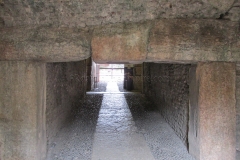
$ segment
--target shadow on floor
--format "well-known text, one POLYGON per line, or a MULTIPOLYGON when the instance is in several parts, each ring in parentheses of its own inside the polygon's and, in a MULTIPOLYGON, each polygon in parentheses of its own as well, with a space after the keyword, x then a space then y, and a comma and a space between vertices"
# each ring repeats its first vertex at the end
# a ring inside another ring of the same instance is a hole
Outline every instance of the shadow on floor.
POLYGON ((137 114, 141 113, 153 111, 157 112, 158 111, 157 107, 142 94, 138 93, 137 94, 133 93, 135 94, 124 94, 126 101, 132 114, 133 118, 137 118, 138 117, 134 114, 139 113, 137 114))
POLYGON ((188 153, 186 146, 182 143, 181 139, 177 136, 173 130, 169 125, 164 119, 154 105, 149 101, 141 94, 124 94, 127 104, 131 112, 134 121, 139 133, 143 135, 155 159, 158 160, 194 160, 194 158, 190 155, 188 153))
MULTIPOLYGON (((114 130, 118 136, 117 139, 121 138, 121 130, 130 128, 129 132, 125 133, 134 133, 128 135, 137 135, 141 134, 144 138, 152 154, 156 160, 162 160, 166 159, 177 160, 194 160, 188 153, 186 148, 179 138, 176 135, 172 129, 166 122, 160 114, 154 107, 154 105, 145 98, 144 95, 137 93, 128 93, 124 94, 120 93, 121 94, 87 94, 85 99, 80 104, 78 108, 73 112, 73 116, 67 121, 52 143, 49 147, 47 160, 91 160, 93 152, 93 144, 95 135, 93 134, 97 132, 96 126, 98 122, 98 116, 100 119, 98 126, 102 130, 98 130, 98 134, 107 134, 104 132, 109 131, 110 137, 114 138, 112 135, 112 130, 114 130), (102 120, 99 116, 101 107, 105 106, 102 111, 102 120), (124 125, 121 125, 120 121, 124 121, 124 125), (127 106, 130 110, 130 112, 126 110, 127 106), (118 112, 120 116, 116 116, 118 112), (116 125, 116 129, 112 128, 116 125)), ((104 140, 104 142, 108 143, 109 139, 104 140)), ((128 140, 125 144, 129 144, 128 140)), ((102 160, 107 160, 103 158, 102 160)))
POLYGON ((102 104, 103 96, 104 95, 99 94, 95 95, 86 95, 85 99, 81 101, 79 107, 74 110, 70 118, 66 122, 56 136, 53 141, 49 146, 46 160, 90 160, 91 158, 93 140, 94 134, 96 128, 99 112, 102 104))

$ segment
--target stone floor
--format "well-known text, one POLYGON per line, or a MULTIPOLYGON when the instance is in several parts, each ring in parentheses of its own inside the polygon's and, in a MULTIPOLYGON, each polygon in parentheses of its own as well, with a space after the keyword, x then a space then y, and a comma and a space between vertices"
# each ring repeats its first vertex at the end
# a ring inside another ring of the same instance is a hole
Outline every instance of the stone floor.
POLYGON ((187 152, 186 148, 168 124, 164 120, 160 114, 152 107, 148 107, 152 105, 141 93, 123 93, 119 92, 119 88, 116 82, 109 82, 105 88, 106 93, 102 94, 88 93, 85 100, 82 103, 82 107, 77 111, 71 120, 69 120, 55 138, 53 143, 49 145, 47 160, 136 160, 194 160, 187 152))

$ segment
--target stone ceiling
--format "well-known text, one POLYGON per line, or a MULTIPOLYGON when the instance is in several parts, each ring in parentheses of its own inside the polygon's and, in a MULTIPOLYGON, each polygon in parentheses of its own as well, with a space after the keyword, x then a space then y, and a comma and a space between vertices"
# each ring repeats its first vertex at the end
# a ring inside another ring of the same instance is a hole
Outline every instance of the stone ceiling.
POLYGON ((0 22, 2 26, 10 27, 11 26, 39 26, 39 25, 59 27, 81 27, 115 23, 122 22, 135 22, 163 18, 195 18, 200 19, 204 18, 211 19, 221 18, 232 9, 235 7, 239 7, 239 0, 0 0, 0 22))
POLYGON ((139 61, 176 62, 221 61, 240 61, 240 29, 239 25, 240 19, 240 0, 0 0, 0 60, 31 60, 53 62, 77 61, 85 59, 91 56, 98 62, 118 62, 139 61))

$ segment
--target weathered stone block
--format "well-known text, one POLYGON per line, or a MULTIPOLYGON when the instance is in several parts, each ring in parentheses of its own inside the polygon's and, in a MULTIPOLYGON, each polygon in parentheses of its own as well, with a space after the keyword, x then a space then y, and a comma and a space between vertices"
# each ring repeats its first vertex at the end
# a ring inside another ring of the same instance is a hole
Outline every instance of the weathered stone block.
POLYGON ((47 132, 48 147, 50 147, 54 137, 59 132, 63 125, 72 120, 73 113, 74 109, 81 107, 81 100, 84 98, 86 90, 86 65, 84 60, 79 62, 55 63, 47 63, 46 66, 47 79, 46 84, 47 82, 46 111, 46 126, 47 132))
MULTIPOLYGON (((207 160, 211 160, 215 159, 220 160, 235 160, 236 150, 236 139, 235 135, 236 131, 236 112, 235 108, 236 102, 235 91, 236 69, 234 63, 213 62, 211 63, 198 63, 196 70, 196 80, 199 85, 198 96, 198 133, 197 137, 199 140, 199 157, 196 157, 196 159, 207 160)), ((191 147, 191 144, 188 145, 191 147)))
POLYGON ((105 24, 125 22, 139 22, 141 21, 159 18, 197 18, 214 19, 219 18, 221 14, 225 14, 232 6, 235 0, 169 0, 162 1, 156 0, 84 0, 64 0, 60 1, 54 0, 55 1, 43 0, 5 0, 0 5, 0 17, 2 17, 5 23, 4 25, 8 27, 15 26, 44 26, 48 25, 56 27, 80 27, 105 24))
POLYGON ((57 28, 41 27, 39 28, 4 28, 0 29, 0 60, 31 60, 53 62, 58 62, 77 61, 85 59, 90 57, 90 35, 89 30, 85 30, 66 28, 57 28))
POLYGON ((161 113, 162 115, 185 145, 186 147, 188 141, 187 136, 188 132, 189 106, 189 88, 188 81, 189 71, 190 65, 174 64, 164 64, 148 63, 144 63, 144 76, 143 81, 144 91, 147 97, 154 103, 161 113))
POLYGON ((227 8, 231 8, 231 7, 235 1, 233 0, 228 1, 224 0, 219 0, 221 1, 217 0, 202 0, 203 2, 208 3, 224 12, 225 10, 225 13, 227 8))
POLYGON ((140 23, 136 24, 121 24, 104 26, 99 28, 96 28, 94 31, 91 46, 92 44, 92 48, 93 60, 96 62, 102 63, 107 62, 130 62, 128 61, 140 62, 144 61, 146 57, 147 47, 148 34, 150 26, 150 23, 140 23))
POLYGON ((45 119, 46 97, 46 81, 45 64, 36 62, 12 62, 0 61, 0 160, 44 160, 46 153, 46 136, 45 119))
POLYGON ((166 20, 159 20, 155 22, 153 27, 150 33, 147 59, 150 61, 172 61, 170 62, 179 61, 187 62, 191 61, 193 62, 196 61, 240 61, 240 36, 239 27, 238 23, 228 21, 212 20, 203 20, 181 19, 171 19, 166 20))

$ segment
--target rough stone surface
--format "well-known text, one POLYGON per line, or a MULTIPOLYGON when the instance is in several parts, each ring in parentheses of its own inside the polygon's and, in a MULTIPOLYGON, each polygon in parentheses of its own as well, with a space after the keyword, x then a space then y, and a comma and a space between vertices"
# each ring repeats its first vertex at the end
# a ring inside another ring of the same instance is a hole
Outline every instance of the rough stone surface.
POLYGON ((236 160, 240 159, 240 64, 237 64, 236 70, 237 68, 236 75, 236 102, 237 100, 236 107, 236 149, 238 154, 237 155, 236 160))
POLYGON ((133 82, 133 89, 134 91, 143 92, 143 75, 142 66, 144 65, 140 64, 134 64, 133 67, 133 74, 132 78, 133 82))
POLYGON ((0 29, 0 60, 31 60, 55 62, 78 61, 85 59, 90 57, 90 36, 91 34, 89 30, 85 30, 74 28, 76 29, 64 28, 41 27, 35 28, 20 28, 16 27, 14 28, 8 28, 0 29))
POLYGON ((225 14, 230 9, 234 2, 234 0, 160 0, 111 0, 113 1, 105 0, 64 0, 60 1, 56 0, 5 0, 1 0, 0 9, 0 18, 2 18, 5 26, 25 26, 48 25, 58 27, 81 27, 113 23, 122 22, 130 22, 128 21, 136 22, 148 19, 165 18, 219 18, 221 14, 225 14))
POLYGON ((85 61, 78 62, 58 63, 47 63, 47 93, 46 106, 47 104, 46 112, 47 134, 48 145, 50 145, 54 136, 55 136, 64 124, 67 118, 71 117, 71 112, 76 108, 80 106, 81 102, 85 95, 86 89, 86 70, 85 61))
POLYGON ((210 63, 200 63, 197 65, 196 74, 197 80, 199 83, 199 97, 198 101, 199 111, 199 132, 200 146, 200 158, 198 159, 205 160, 210 160, 214 159, 223 160, 235 160, 236 150, 236 139, 235 135, 236 131, 236 112, 235 108, 236 102, 235 93, 236 71, 234 63, 214 62, 210 63))
POLYGON ((100 26, 89 29, 69 28, 37 27, 33 28, 29 27, 21 28, 13 27, 0 29, 0 60, 31 60, 53 62, 78 61, 88 58, 92 55, 94 61, 102 63, 111 62, 128 62, 132 63, 148 61, 161 62, 185 62, 185 63, 201 61, 240 61, 240 36, 239 23, 223 20, 204 20, 182 19, 164 19, 135 23, 122 23, 100 26), (91 31, 94 31, 93 36, 91 31))
POLYGON ((150 62, 155 61, 173 62, 206 61, 240 61, 240 34, 239 30, 240 14, 240 0, 150 0, 71 0, 53 0, 49 1, 45 0, 0 0, 0 60, 32 60, 54 62, 78 61, 91 57, 91 51, 90 42, 92 38, 93 57, 100 62, 123 62, 136 61, 141 62, 146 61, 150 62), (94 29, 96 34, 92 37, 92 29, 94 29), (153 22, 153 26, 148 26, 149 22, 153 22), (154 29, 149 33, 149 27, 154 29))
POLYGON ((104 26, 100 28, 96 28, 94 31, 91 46, 92 44, 92 49, 93 59, 94 61, 99 63, 110 62, 123 62, 136 61, 140 61, 140 62, 145 60, 147 51, 147 44, 149 29, 150 26, 149 23, 139 23, 137 24, 119 24, 104 26))
POLYGON ((156 106, 160 111, 162 115, 165 119, 170 125, 185 145, 187 146, 188 123, 189 99, 189 87, 188 83, 189 69, 190 65, 167 64, 144 63, 144 93, 156 106))
POLYGON ((46 105, 45 101, 46 93, 46 74, 45 70, 46 68, 45 64, 41 63, 33 62, 11 62, 1 61, 0 64, 0 133, 0 160, 44 160, 46 153, 46 142, 45 113, 46 105))
POLYGON ((169 62, 178 61, 188 62, 190 61, 194 62, 195 61, 240 61, 240 56, 239 52, 240 48, 240 35, 239 24, 236 22, 229 22, 217 20, 200 20, 188 19, 184 20, 180 19, 175 19, 171 20, 160 20, 154 22, 152 30, 150 31, 149 40, 147 60, 150 61, 171 61, 169 62))
POLYGON ((91 56, 90 58, 86 59, 86 74, 87 78, 86 76, 87 84, 87 91, 90 91, 94 86, 94 80, 95 74, 94 76, 94 71, 96 68, 96 66, 92 60, 91 56))
POLYGON ((227 12, 223 15, 223 19, 230 19, 231 21, 235 21, 240 22, 240 0, 235 0, 235 2, 229 11, 227 12))

